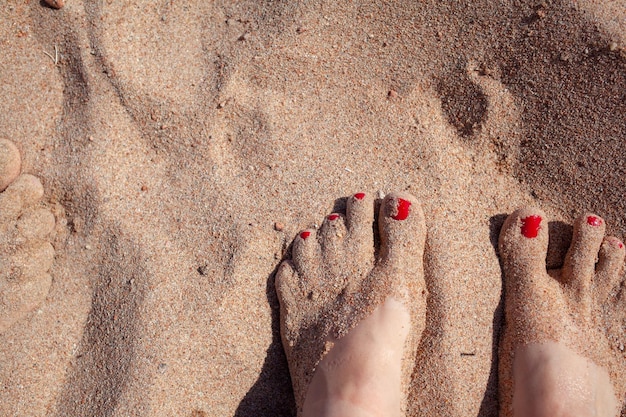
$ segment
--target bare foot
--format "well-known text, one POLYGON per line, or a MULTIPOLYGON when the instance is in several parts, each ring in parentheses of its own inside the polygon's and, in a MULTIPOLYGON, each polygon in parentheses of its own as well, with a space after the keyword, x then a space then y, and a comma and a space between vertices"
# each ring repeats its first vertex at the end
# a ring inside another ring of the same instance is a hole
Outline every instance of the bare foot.
POLYGON ((572 241, 562 270, 547 272, 545 262, 548 244, 548 225, 545 214, 537 209, 526 208, 516 211, 508 217, 501 232, 499 243, 505 278, 505 329, 500 348, 500 379, 501 417, 582 416, 615 416, 619 414, 620 402, 624 400, 626 382, 617 375, 624 375, 624 357, 617 345, 609 343, 610 327, 605 319, 617 315, 626 318, 619 307, 620 299, 612 291, 618 285, 625 252, 623 243, 614 237, 604 237, 605 227, 604 220, 594 214, 586 214, 576 219, 572 241))
POLYGON ((50 243, 55 225, 54 215, 47 209, 39 207, 38 203, 43 195, 42 183, 36 177, 26 174, 19 175, 20 167, 20 158, 18 150, 13 143, 7 140, 0 140, 0 205, 0 334, 38 306, 47 296, 51 283, 51 278, 48 272, 54 258, 54 249, 50 243))
POLYGON ((346 216, 335 213, 328 215, 319 231, 305 229, 294 241, 291 261, 282 262, 276 277, 276 284, 281 306, 281 333, 290 369, 299 416, 401 416, 405 414, 407 391, 418 342, 424 328, 426 297, 423 268, 423 255, 426 232, 421 206, 412 195, 401 193, 389 194, 382 202, 379 213, 380 251, 375 258, 373 225, 374 219, 373 199, 361 192, 348 199, 346 216))

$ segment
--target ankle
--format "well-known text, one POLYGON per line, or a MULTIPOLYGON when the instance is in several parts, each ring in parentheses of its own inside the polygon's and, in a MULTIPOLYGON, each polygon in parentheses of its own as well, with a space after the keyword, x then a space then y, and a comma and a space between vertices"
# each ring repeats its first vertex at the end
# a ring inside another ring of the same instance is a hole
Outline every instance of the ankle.
POLYGON ((332 417, 350 416, 359 417, 381 416, 388 417, 400 417, 402 401, 399 377, 395 372, 387 373, 381 371, 376 374, 364 373, 367 375, 355 375, 346 369, 338 375, 334 372, 329 376, 324 370, 318 368, 319 374, 328 383, 324 384, 322 389, 318 384, 310 391, 304 406, 304 416, 319 417, 319 416, 332 417))
POLYGON ((400 417, 403 404, 402 375, 402 359, 404 352, 404 346, 411 324, 409 314, 402 303, 389 298, 384 304, 375 309, 371 316, 365 319, 347 335, 335 342, 318 366, 312 379, 303 405, 304 415, 312 417, 325 416, 341 417, 342 415, 400 417))
POLYGON ((387 417, 401 417, 399 408, 396 414, 387 413, 386 410, 378 410, 370 404, 365 407, 356 404, 350 401, 334 398, 332 398, 327 401, 321 402, 313 405, 304 413, 303 417, 387 417))

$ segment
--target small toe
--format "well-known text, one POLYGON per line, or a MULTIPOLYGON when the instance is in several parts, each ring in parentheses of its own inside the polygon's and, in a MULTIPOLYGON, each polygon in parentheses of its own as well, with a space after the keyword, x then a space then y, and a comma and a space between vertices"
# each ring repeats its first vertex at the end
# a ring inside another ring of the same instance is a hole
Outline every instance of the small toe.
POLYGON ((421 205, 415 197, 407 193, 390 193, 384 199, 381 205, 378 220, 381 243, 380 262, 385 263, 391 263, 393 267, 409 268, 422 270, 423 255, 426 236, 426 231, 424 215, 421 205))
POLYGON ((508 282, 514 279, 526 277, 530 278, 538 274, 546 274, 546 258, 549 238, 547 217, 543 211, 537 208, 527 207, 517 210, 508 216, 501 230, 499 238, 499 250, 503 265, 505 276, 508 282))
POLYGON ((598 253, 603 240, 606 226, 604 220, 595 214, 587 213, 578 217, 574 223, 574 227, 572 241, 565 260, 562 276, 562 280, 569 285, 579 290, 584 290, 588 288, 595 271, 595 265, 598 258, 598 253))
POLYGON ((330 213, 324 220, 321 226, 319 235, 320 239, 320 244, 324 250, 332 250, 337 248, 342 245, 347 233, 344 216, 338 213, 330 213))
POLYGON ((615 237, 610 236, 604 239, 600 247, 598 255, 598 262, 596 268, 595 284, 598 297, 602 301, 607 297, 613 288, 617 287, 620 281, 620 273, 623 266, 626 253, 626 249, 622 241, 615 237))
POLYGON ((17 228, 24 237, 28 239, 44 239, 50 236, 50 235, 54 229, 55 223, 54 215, 48 209, 35 209, 37 210, 30 211, 22 215, 17 222, 17 228))
POLYGON ((340 273, 345 255, 345 239, 347 232, 345 224, 345 217, 338 213, 332 213, 326 217, 319 230, 319 242, 321 249, 322 259, 326 269, 336 276, 340 273))
POLYGON ((21 159, 19 151, 13 142, 5 139, 0 139, 0 192, 5 190, 18 176, 21 168, 21 159))
POLYGON ((346 223, 348 231, 348 239, 352 245, 358 248, 364 255, 372 253, 374 245, 373 239, 374 205, 372 196, 363 192, 359 192, 348 198, 347 204, 346 223))
POLYGON ((286 260, 281 263, 276 274, 275 281, 275 286, 281 307, 286 313, 290 311, 297 302, 300 297, 298 295, 302 292, 298 280, 298 276, 290 260, 286 260))
POLYGON ((281 263, 275 277, 275 286, 280 305, 280 317, 281 335, 286 352, 288 352, 295 342, 294 331, 296 331, 299 317, 299 309, 302 307, 304 299, 298 276, 290 260, 286 260, 281 263))
POLYGON ((320 267, 319 260, 321 257, 321 250, 317 238, 315 229, 307 229, 300 232, 293 242, 292 253, 292 257, 293 265, 300 278, 307 287, 310 283, 310 280, 319 276, 320 267))

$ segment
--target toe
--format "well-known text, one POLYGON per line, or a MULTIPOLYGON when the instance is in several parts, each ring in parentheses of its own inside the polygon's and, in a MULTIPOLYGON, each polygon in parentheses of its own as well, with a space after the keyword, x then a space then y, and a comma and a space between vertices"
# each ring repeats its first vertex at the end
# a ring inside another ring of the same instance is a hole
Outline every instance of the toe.
POLYGON ((6 189, 18 176, 21 168, 21 159, 19 151, 13 142, 5 139, 0 139, 0 192, 6 189))
POLYGON ((28 239, 46 239, 52 232, 55 225, 55 219, 53 214, 47 209, 38 209, 36 210, 30 211, 22 215, 18 220, 17 227, 21 234, 28 239))
POLYGON ((527 207, 517 210, 508 216, 501 230, 499 238, 499 250, 507 282, 515 282, 519 279, 530 278, 546 272, 546 266, 545 262, 548 245, 548 225, 547 218, 544 212, 536 208, 527 207))
POLYGON ((298 276, 291 262, 287 260, 281 263, 276 274, 275 281, 275 286, 280 305, 280 318, 281 336, 285 350, 289 356, 292 347, 295 343, 294 332, 297 328, 298 314, 299 306, 302 306, 303 297, 301 296, 302 290, 298 281, 298 276))
POLYGON ((426 230, 424 216, 421 205, 415 197, 407 193, 391 193, 386 196, 381 205, 379 215, 379 230, 381 242, 380 262, 390 264, 395 268, 422 270, 423 253, 426 235, 426 230))
POLYGON ((578 291, 585 291, 589 286, 594 273, 599 250, 604 237, 605 229, 605 223, 603 219, 596 215, 588 213, 577 218, 574 224, 572 241, 566 257, 563 269, 562 278, 565 283, 578 291))
POLYGON ((8 186, 0 195, 0 222, 5 222, 16 219, 23 209, 31 206, 40 200, 43 195, 43 186, 38 178, 28 174, 23 174, 8 186))
POLYGON ((330 213, 324 220, 321 226, 319 235, 320 239, 319 242, 324 252, 333 251, 337 251, 342 245, 346 236, 347 232, 345 224, 345 217, 338 213, 330 213))
POLYGON ((599 259, 596 268, 595 284, 598 296, 600 301, 604 301, 611 291, 614 288, 619 284, 620 278, 620 274, 624 261, 626 250, 623 243, 615 237, 608 237, 603 240, 598 255, 599 259))
POLYGON ((32 242, 20 249, 14 256, 11 261, 11 269, 14 273, 13 276, 16 281, 28 281, 41 274, 48 271, 52 266, 54 259, 54 249, 49 242, 40 241, 38 242, 32 242))
POLYGON ((348 198, 347 204, 346 223, 348 231, 348 239, 353 246, 357 247, 362 254, 370 254, 373 250, 374 244, 373 237, 374 206, 372 197, 365 193, 359 192, 348 198))
POLYGON ((44 191, 41 181, 35 176, 28 174, 23 174, 18 177, 7 189, 5 192, 10 192, 19 194, 22 202, 22 207, 26 208, 31 206, 38 202, 42 198, 44 191))
POLYGON ((288 260, 281 263, 276 274, 275 281, 275 286, 280 304, 281 308, 281 314, 289 315, 293 308, 298 305, 298 300, 303 297, 298 296, 302 293, 298 280, 298 276, 290 260, 288 260))
POLYGON ((293 242, 292 253, 292 257, 293 265, 301 280, 304 288, 309 288, 313 279, 319 276, 320 265, 318 260, 321 258, 321 250, 316 235, 316 231, 312 229, 307 229, 300 232, 293 242))

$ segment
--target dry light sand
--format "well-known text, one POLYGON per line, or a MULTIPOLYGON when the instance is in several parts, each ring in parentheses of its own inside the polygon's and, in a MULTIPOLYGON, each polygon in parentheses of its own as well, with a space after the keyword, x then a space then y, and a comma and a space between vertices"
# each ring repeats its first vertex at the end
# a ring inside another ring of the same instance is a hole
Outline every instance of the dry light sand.
POLYGON ((427 327, 418 350, 411 397, 411 416, 497 416, 497 342, 502 326, 502 280, 496 249, 498 231, 507 213, 522 205, 537 204, 554 220, 549 265, 559 267, 571 230, 567 225, 584 209, 605 217, 609 233, 626 238, 626 4, 625 0, 468 1, 203 1, 163 0, 154 1, 70 0, 58 11, 35 0, 7 0, 0 7, 0 137, 14 141, 23 155, 22 171, 42 178, 45 202, 57 218, 52 285, 46 301, 0 336, 0 416, 292 416, 296 407, 281 342, 273 275, 297 231, 317 224, 353 192, 407 191, 422 200, 428 231, 425 260, 426 276, 440 277, 429 289, 427 327))

